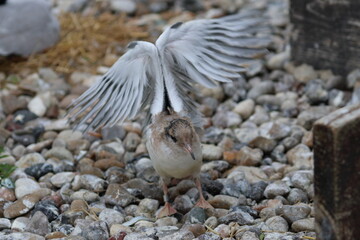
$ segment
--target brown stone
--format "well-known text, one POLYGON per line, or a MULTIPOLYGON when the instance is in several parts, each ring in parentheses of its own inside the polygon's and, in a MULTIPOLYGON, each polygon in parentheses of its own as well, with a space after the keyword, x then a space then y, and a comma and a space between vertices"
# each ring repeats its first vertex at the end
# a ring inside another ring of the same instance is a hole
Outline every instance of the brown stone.
POLYGON ((60 232, 54 232, 47 234, 45 237, 45 239, 54 239, 65 238, 66 236, 64 233, 60 232))
POLYGON ((3 103, 3 109, 6 114, 10 114, 16 111, 21 109, 25 109, 27 106, 27 102, 25 99, 19 98, 11 94, 9 95, 3 96, 1 99, 3 103))
POLYGON ((75 212, 77 211, 81 211, 86 212, 88 209, 87 203, 83 200, 81 200, 77 199, 77 200, 72 201, 70 208, 71 210, 75 212))
POLYGON ((114 166, 123 168, 125 165, 124 163, 113 159, 102 159, 100 160, 99 160, 94 163, 94 167, 100 168, 101 170, 105 170, 109 168, 114 166))
POLYGON ((15 195, 14 190, 3 187, 1 187, 0 190, 0 199, 7 201, 14 201, 16 200, 16 196, 15 195))
POLYGON ((25 214, 29 212, 40 199, 39 195, 33 194, 29 194, 21 198, 16 201, 11 205, 4 209, 4 217, 7 218, 14 218, 25 214))
POLYGON ((360 228, 357 226, 360 221, 360 189, 358 185, 360 180, 360 105, 342 108, 316 122, 314 126, 314 138, 315 180, 314 185, 316 194, 315 197, 315 210, 317 238, 321 240, 330 240, 357 239, 360 234, 360 228))

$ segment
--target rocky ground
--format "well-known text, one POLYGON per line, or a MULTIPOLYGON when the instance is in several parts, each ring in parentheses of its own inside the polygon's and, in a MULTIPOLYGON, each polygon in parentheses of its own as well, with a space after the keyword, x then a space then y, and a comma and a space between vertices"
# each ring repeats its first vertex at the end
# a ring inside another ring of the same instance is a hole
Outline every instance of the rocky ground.
MULTIPOLYGON (((250 69, 245 78, 210 89, 201 88, 198 101, 206 123, 202 139, 204 159, 201 176, 205 195, 214 207, 211 211, 193 207, 199 194, 191 180, 184 180, 169 189, 173 205, 179 213, 171 217, 156 219, 155 215, 163 203, 159 179, 151 164, 142 136, 141 119, 101 130, 101 137, 91 136, 72 131, 64 118, 66 106, 92 84, 109 66, 98 67, 99 75, 92 75, 86 72, 74 72, 68 76, 60 74, 50 68, 42 67, 34 72, 27 70, 17 74, 0 73, 0 146, 4 146, 0 159, 0 172, 1 179, 0 198, 0 239, 16 240, 39 239, 79 239, 100 240, 165 239, 180 240, 192 239, 207 240, 229 239, 250 240, 270 240, 315 239, 314 231, 312 125, 319 118, 343 106, 360 103, 360 70, 355 70, 344 79, 335 75, 329 70, 315 70, 310 66, 304 65, 296 66, 290 62, 288 42, 290 30, 287 13, 287 1, 224 1, 182 1, 171 8, 184 8, 185 2, 193 2, 192 7, 200 7, 195 14, 184 11, 171 21, 189 20, 197 16, 211 16, 224 13, 241 6, 266 7, 272 27, 272 42, 266 59, 255 69, 250 69), (208 2, 222 3, 216 7, 208 2)), ((151 1, 148 7, 152 13, 142 15, 136 21, 155 25, 157 30, 167 24, 156 12, 166 11, 169 6, 160 1, 151 1)), ((112 10, 120 11, 125 5, 118 5, 113 1, 112 10)), ((137 5, 125 0, 119 2, 127 2, 136 10, 137 5)))

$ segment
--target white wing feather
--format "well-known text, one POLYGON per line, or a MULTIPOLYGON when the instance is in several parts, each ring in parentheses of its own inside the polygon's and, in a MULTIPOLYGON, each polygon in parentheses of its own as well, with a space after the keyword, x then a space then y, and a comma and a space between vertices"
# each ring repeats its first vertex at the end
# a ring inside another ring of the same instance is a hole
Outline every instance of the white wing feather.
POLYGON ((123 121, 128 118, 133 118, 138 112, 143 102, 147 100, 152 100, 154 92, 154 80, 158 74, 156 60, 158 58, 155 46, 151 43, 138 41, 129 44, 129 49, 109 70, 102 78, 69 106, 73 109, 69 112, 70 121, 76 123, 75 129, 87 123, 86 129, 80 130, 96 129, 101 126, 110 126, 123 121))

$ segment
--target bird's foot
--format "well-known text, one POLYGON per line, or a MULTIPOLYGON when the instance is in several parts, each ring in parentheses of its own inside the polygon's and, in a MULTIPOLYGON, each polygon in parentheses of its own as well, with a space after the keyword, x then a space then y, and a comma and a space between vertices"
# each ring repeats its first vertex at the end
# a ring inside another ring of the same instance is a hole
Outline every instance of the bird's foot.
POLYGON ((158 219, 164 217, 172 215, 178 212, 171 206, 169 202, 166 202, 163 208, 158 212, 157 217, 158 219))
POLYGON ((200 198, 196 204, 195 206, 198 207, 205 209, 213 209, 214 207, 207 201, 203 198, 200 198))

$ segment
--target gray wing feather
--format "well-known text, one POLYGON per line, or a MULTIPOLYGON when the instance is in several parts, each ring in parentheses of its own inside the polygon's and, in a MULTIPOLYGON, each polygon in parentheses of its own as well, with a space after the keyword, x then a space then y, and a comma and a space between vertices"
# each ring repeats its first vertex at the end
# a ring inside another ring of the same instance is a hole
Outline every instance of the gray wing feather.
POLYGON ((70 122, 74 124, 76 129, 87 131, 90 129, 96 129, 103 126, 110 126, 123 121, 128 118, 133 118, 143 106, 141 102, 150 102, 153 98, 153 94, 151 94, 150 88, 153 88, 157 68, 154 64, 153 58, 156 57, 156 49, 153 44, 144 42, 137 42, 136 46, 128 50, 109 70, 103 77, 70 105, 71 109, 68 114, 70 122))

